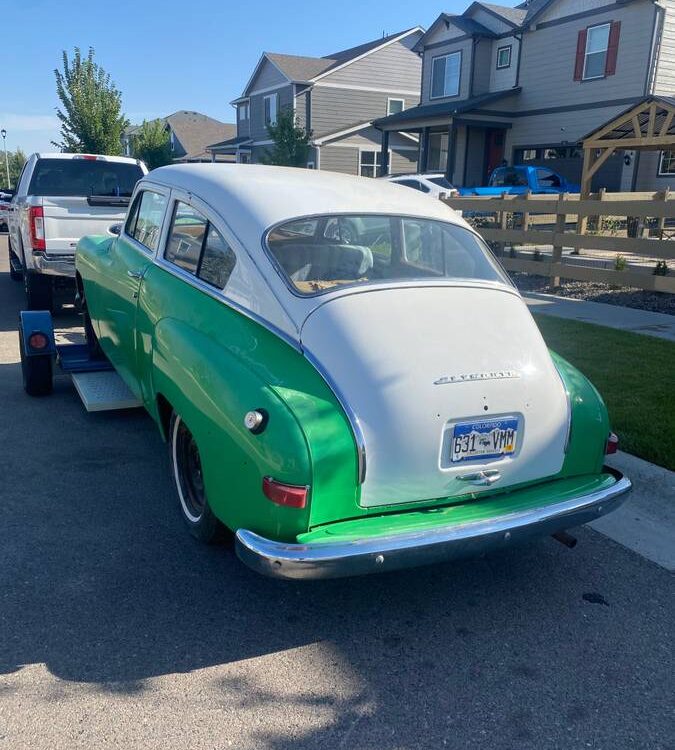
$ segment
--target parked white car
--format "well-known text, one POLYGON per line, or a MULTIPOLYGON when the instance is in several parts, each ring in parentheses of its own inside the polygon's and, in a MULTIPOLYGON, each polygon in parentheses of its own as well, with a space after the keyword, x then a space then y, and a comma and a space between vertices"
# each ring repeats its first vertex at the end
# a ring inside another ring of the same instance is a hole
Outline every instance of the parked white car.
POLYGON ((438 172, 439 173, 409 174, 397 174, 385 176, 383 179, 408 187, 433 196, 438 197, 442 194, 453 195, 459 192, 448 180, 444 173, 438 172))
POLYGON ((131 195, 137 181, 148 172, 142 161, 126 157, 61 153, 34 153, 25 162, 9 212, 9 256, 11 278, 24 281, 28 309, 51 309, 55 284, 74 283, 75 269, 75 248, 80 238, 86 235, 110 233, 111 226, 124 220, 131 195))

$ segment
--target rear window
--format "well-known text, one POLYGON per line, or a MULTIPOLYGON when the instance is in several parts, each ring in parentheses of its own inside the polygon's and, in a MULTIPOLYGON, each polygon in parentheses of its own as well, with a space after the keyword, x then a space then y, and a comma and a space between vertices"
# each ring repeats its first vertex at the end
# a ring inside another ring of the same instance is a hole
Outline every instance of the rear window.
POLYGON ((461 279, 494 281, 511 284, 483 241, 472 232, 460 226, 430 219, 383 215, 327 215, 308 219, 292 220, 271 230, 267 238, 267 245, 275 261, 294 289, 303 295, 314 295, 338 286, 374 284, 393 281, 461 279))
POLYGON ((453 189, 453 185, 448 181, 446 177, 442 176, 436 177, 428 177, 427 179, 431 182, 443 188, 453 189))
POLYGON ((144 175, 138 164, 88 159, 47 159, 37 160, 28 191, 28 195, 56 197, 87 197, 91 196, 130 197, 136 183, 144 175))

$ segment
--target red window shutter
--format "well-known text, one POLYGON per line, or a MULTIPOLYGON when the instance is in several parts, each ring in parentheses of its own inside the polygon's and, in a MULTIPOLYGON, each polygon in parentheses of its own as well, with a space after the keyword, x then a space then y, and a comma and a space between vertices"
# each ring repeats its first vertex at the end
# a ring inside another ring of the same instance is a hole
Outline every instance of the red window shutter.
POLYGON ((605 71, 605 75, 608 76, 615 74, 621 23, 619 20, 611 23, 608 46, 605 71))
POLYGON ((583 76, 584 61, 587 37, 587 29, 581 29, 578 34, 574 76, 574 81, 581 81, 583 76))

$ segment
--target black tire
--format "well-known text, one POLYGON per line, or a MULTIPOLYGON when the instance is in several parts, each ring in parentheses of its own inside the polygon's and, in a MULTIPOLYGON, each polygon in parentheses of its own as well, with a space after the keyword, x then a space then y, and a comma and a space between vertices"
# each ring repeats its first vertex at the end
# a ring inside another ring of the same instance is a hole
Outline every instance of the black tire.
POLYGON ((51 278, 32 272, 24 271, 23 275, 27 306, 27 310, 45 310, 52 311, 53 305, 53 287, 51 278))
POLYGON ((94 359, 104 358, 104 355, 93 327, 93 325, 87 309, 86 302, 82 301, 82 309, 83 325, 85 334, 85 338, 89 349, 90 355, 94 359))
POLYGON ((52 360, 51 355, 42 355, 27 357, 24 351, 24 341, 23 332, 20 326, 19 331, 19 340, 23 386, 26 393, 31 396, 43 396, 51 394, 53 389, 52 360))
POLYGON ((224 528, 213 513, 208 502, 201 472, 201 463, 196 442, 180 415, 172 412, 169 431, 169 451, 172 476, 178 497, 181 515, 191 534, 200 541, 207 544, 214 544, 222 539, 224 528))

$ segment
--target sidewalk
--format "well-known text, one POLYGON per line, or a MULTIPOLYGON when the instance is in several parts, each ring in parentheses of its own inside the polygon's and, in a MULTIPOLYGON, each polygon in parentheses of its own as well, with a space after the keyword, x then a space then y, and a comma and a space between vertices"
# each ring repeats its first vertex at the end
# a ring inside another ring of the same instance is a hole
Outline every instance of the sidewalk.
POLYGON ((581 321, 666 339, 675 343, 675 316, 602 303, 579 300, 540 293, 527 293, 522 295, 532 312, 581 321))
POLYGON ((608 457, 607 463, 626 474, 633 483, 633 489, 625 504, 615 511, 589 524, 592 528, 646 558, 671 571, 675 571, 675 473, 623 452, 608 457))

